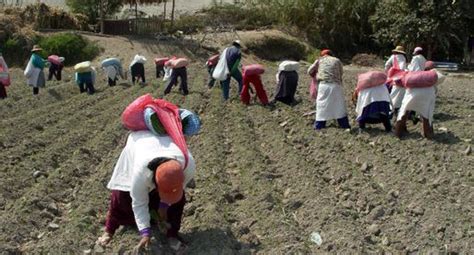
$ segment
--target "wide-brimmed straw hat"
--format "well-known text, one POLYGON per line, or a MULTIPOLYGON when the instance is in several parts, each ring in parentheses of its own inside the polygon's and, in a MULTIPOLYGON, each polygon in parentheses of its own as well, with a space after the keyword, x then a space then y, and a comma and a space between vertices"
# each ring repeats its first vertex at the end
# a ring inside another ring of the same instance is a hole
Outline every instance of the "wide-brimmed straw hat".
POLYGON ((395 46, 397 47, 393 50, 392 51, 393 53, 397 53, 406 54, 404 47, 399 45, 400 46, 395 46))
POLYGON ((30 51, 33 52, 42 51, 43 49, 38 45, 34 45, 32 50, 30 51))

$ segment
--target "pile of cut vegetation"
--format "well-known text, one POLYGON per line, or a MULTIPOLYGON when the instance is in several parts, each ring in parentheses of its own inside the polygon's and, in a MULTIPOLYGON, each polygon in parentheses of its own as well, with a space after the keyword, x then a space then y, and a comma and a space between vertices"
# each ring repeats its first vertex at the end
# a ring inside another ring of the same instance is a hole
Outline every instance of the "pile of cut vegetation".
POLYGON ((276 61, 290 59, 298 61, 305 59, 310 51, 311 47, 302 41, 301 41, 296 38, 277 30, 270 30, 263 32, 259 31, 247 32, 242 40, 246 48, 252 53, 262 59, 273 61, 276 61))

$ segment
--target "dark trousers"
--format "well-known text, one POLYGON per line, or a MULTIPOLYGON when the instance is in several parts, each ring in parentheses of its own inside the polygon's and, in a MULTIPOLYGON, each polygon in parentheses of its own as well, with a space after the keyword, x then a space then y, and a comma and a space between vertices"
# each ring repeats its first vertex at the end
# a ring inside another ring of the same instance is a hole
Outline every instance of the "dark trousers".
POLYGON ((156 65, 156 78, 161 78, 159 77, 164 76, 165 72, 164 71, 164 66, 162 65, 156 65))
MULTIPOLYGON (((338 124, 340 128, 346 129, 350 128, 350 126, 349 121, 347 116, 339 119, 337 119, 338 124)), ((326 121, 315 121, 314 127, 318 130, 322 129, 326 127, 326 121)))
POLYGON ((238 91, 239 95, 240 95, 243 86, 242 75, 240 71, 241 70, 236 69, 233 73, 232 71, 230 75, 226 80, 219 82, 221 83, 221 87, 223 92, 223 96, 224 100, 228 100, 229 99, 229 95, 231 78, 234 78, 238 83, 238 91))
POLYGON ((95 89, 92 83, 88 82, 86 83, 81 83, 79 84, 80 92, 81 93, 88 91, 86 92, 90 95, 91 95, 95 93, 95 89))
POLYGON ((182 67, 180 68, 176 68, 172 70, 171 76, 169 79, 168 83, 164 92, 165 95, 170 93, 171 90, 173 86, 177 84, 178 80, 179 77, 180 81, 180 87, 179 89, 183 95, 187 95, 189 94, 187 80, 187 71, 186 67, 182 67))
POLYGON ((214 85, 216 80, 214 79, 212 75, 214 71, 215 67, 216 66, 208 66, 207 68, 209 75, 208 89, 209 88, 213 88, 214 85))
POLYGON ((361 129, 365 129, 366 128, 366 124, 375 124, 382 123, 384 126, 386 132, 390 132, 392 128, 391 122, 389 116, 380 114, 380 116, 379 117, 375 119, 371 119, 369 118, 362 121, 358 121, 359 125, 359 126, 361 129))
POLYGON ((1 83, 0 84, 0 99, 3 99, 7 97, 6 89, 4 85, 1 83))
POLYGON ((141 78, 143 83, 145 83, 145 72, 144 65, 141 63, 136 63, 131 67, 131 71, 132 81, 134 84, 136 80, 137 81, 141 78))
POLYGON ((116 80, 116 78, 114 79, 108 78, 108 85, 111 86, 111 87, 116 85, 117 78, 116 80))
POLYGON ((33 87, 33 94, 35 95, 39 94, 39 87, 33 87))
POLYGON ((61 81, 62 77, 61 76, 62 71, 62 67, 56 66, 58 65, 51 64, 51 66, 49 68, 48 82, 50 80, 55 76, 58 81, 61 81))
MULTIPOLYGON (((132 200, 129 192, 120 191, 116 190, 112 190, 109 209, 107 214, 105 226, 107 232, 113 235, 120 225, 136 225, 135 219, 132 207, 132 200)), ((184 193, 182 199, 177 203, 170 206, 167 211, 167 221, 171 226, 167 233, 167 237, 177 237, 181 226, 183 211, 186 201, 184 193)), ((160 198, 158 192, 154 190, 149 193, 149 203, 148 205, 150 210, 159 210, 160 198)))

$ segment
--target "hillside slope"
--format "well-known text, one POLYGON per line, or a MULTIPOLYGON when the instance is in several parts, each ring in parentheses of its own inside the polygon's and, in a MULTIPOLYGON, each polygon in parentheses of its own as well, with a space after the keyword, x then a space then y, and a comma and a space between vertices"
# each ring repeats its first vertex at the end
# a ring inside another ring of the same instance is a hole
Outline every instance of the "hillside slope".
MULTIPOLYGON (((93 248, 95 240, 101 234, 110 192, 105 188, 128 133, 120 124, 120 114, 133 99, 148 92, 156 96, 163 94, 163 82, 155 80, 151 58, 160 55, 184 55, 194 60, 188 71, 191 94, 185 99, 175 91, 165 99, 200 113, 203 124, 202 133, 188 141, 197 163, 196 188, 188 191, 182 230, 183 236, 189 243, 189 254, 244 254, 257 252, 268 254, 341 252, 346 253, 390 252, 405 253, 434 251, 460 253, 474 253, 473 207, 474 203, 474 158, 465 148, 472 146, 474 102, 474 85, 472 78, 450 77, 440 88, 435 117, 436 138, 432 141, 421 139, 420 126, 408 126, 411 133, 406 139, 400 141, 377 125, 364 134, 336 129, 334 125, 324 132, 315 132, 312 128, 314 115, 302 116, 314 108, 307 95, 308 77, 300 69, 299 104, 294 107, 278 104, 272 109, 255 104, 245 107, 237 100, 233 83, 231 102, 223 103, 218 86, 211 90, 206 89, 207 74, 204 64, 206 53, 174 42, 157 42, 150 39, 131 39, 120 37, 91 37, 107 49, 103 55, 124 57, 126 66, 134 54, 139 52, 149 57, 147 66, 148 86, 124 84, 108 88, 102 72, 95 96, 81 94, 71 80, 73 71, 66 68, 64 82, 49 82, 36 98, 32 96, 30 88, 25 85, 21 70, 13 69, 14 83, 8 88, 9 98, 0 102, 0 159, 0 253, 20 252, 61 254, 80 253, 93 248), (312 232, 318 232, 322 238, 321 247, 309 241, 312 232), (34 171, 40 171, 49 175, 33 178, 34 171)), ((128 253, 139 240, 136 229, 126 228, 117 234, 105 252, 128 253)), ((359 68, 346 65, 344 76, 346 97, 348 102, 359 68)), ((268 95, 273 94, 276 65, 269 62, 263 79, 268 95)), ((153 253, 169 253, 162 236, 157 235, 153 248, 153 253)), ((353 106, 349 104, 351 124, 355 127, 353 106)))

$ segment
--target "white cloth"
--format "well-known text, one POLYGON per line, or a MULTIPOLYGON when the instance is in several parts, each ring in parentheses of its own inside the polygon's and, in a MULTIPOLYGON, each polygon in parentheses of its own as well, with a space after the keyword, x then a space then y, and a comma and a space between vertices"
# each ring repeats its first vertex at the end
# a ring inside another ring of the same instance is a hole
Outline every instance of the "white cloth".
POLYGON ((409 65, 408 66, 408 70, 411 71, 424 71, 426 62, 427 61, 423 55, 420 54, 413 57, 409 65))
POLYGON ((30 59, 25 70, 24 69, 24 74, 27 79, 27 84, 30 86, 37 87, 39 76, 41 72, 41 69, 39 68, 34 67, 33 63, 33 59, 31 56, 30 59))
POLYGON ((399 69, 404 70, 408 69, 407 68, 407 61, 405 56, 401 54, 393 54, 387 61, 385 64, 385 71, 387 72, 394 64, 394 58, 396 57, 398 62, 399 68, 399 69))
POLYGON ((318 86, 318 91, 316 103, 316 121, 325 121, 335 119, 339 119, 347 116, 347 112, 346 107, 342 86, 336 83, 329 83, 321 81, 318 86))
POLYGON ((222 53, 220 56, 218 63, 215 68, 212 75, 214 79, 221 81, 223 81, 227 79, 230 72, 229 68, 227 65, 227 59, 226 57, 228 48, 226 48, 222 53))
MULTIPOLYGON (((109 189, 114 190, 129 191, 132 199, 132 207, 139 231, 150 227, 150 217, 148 205, 149 203, 149 192, 155 189, 153 172, 147 168, 149 162, 155 158, 160 157, 171 158, 177 160, 184 166, 185 162, 184 155, 170 137, 166 136, 156 136, 149 131, 137 131, 129 134, 125 148, 122 151, 113 171, 112 177, 107 186, 109 189)), ((187 183, 194 177, 195 169, 195 161, 189 151, 189 159, 187 168, 184 171, 185 179, 183 187, 184 189, 187 183)))
POLYGON ((104 69, 108 78, 112 80, 115 80, 117 78, 118 72, 118 71, 115 66, 111 65, 108 66, 104 68, 104 69))
POLYGON ((406 93, 403 99, 401 107, 398 115, 396 120, 401 120, 407 111, 415 111, 416 113, 429 120, 430 125, 432 125, 435 106, 437 86, 445 81, 445 76, 438 72, 438 81, 436 85, 431 87, 423 88, 412 88, 406 89, 406 93))
POLYGON ((138 54, 136 55, 135 55, 133 60, 132 61, 130 65, 130 67, 137 63, 145 64, 147 60, 144 56, 138 54))
POLYGON ((168 81, 170 78, 172 74, 173 70, 171 67, 164 66, 163 68, 164 70, 164 74, 163 81, 168 81))
POLYGON ((362 115, 363 111, 364 108, 372 103, 377 102, 386 102, 390 103, 391 102, 390 95, 387 88, 384 83, 382 85, 366 89, 363 90, 359 92, 356 109, 357 117, 358 118, 362 115))
POLYGON ((390 94, 390 96, 392 104, 392 110, 394 109, 398 109, 400 108, 404 97, 406 92, 406 90, 404 87, 396 86, 394 85, 390 94))

